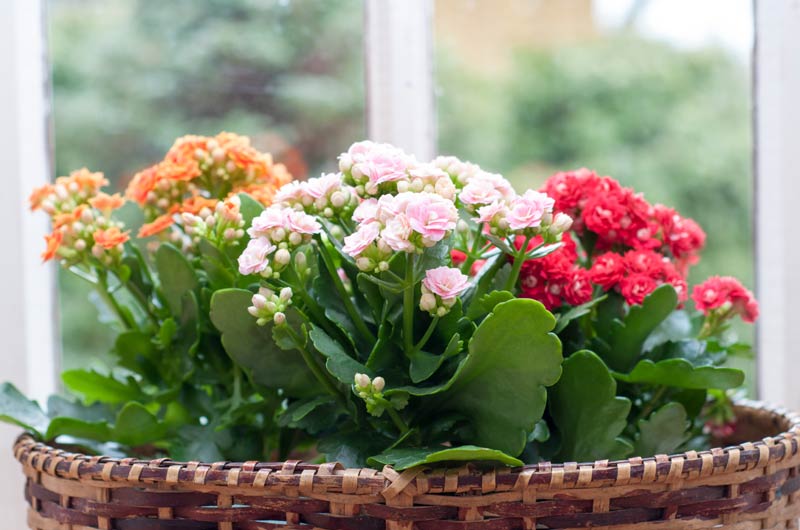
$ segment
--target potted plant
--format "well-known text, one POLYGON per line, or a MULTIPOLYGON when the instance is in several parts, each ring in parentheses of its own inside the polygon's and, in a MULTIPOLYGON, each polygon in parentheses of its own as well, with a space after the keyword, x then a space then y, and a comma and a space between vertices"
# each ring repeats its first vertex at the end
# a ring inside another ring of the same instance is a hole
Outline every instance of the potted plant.
POLYGON ((136 242, 113 213, 125 200, 102 192, 103 176, 83 169, 33 193, 31 205, 51 215, 54 230, 44 254, 92 282, 118 321, 111 374, 78 369, 63 373, 64 386, 80 399, 51 398, 45 412, 9 385, 2 387, 0 416, 27 429, 15 448, 28 476, 31 527, 50 528, 55 522, 94 528, 274 528, 277 523, 325 528, 570 528, 582 526, 654 527, 676 518, 683 529, 759 520, 771 528, 794 519, 798 445, 794 416, 750 405, 733 405, 727 392, 742 385, 744 373, 723 365, 727 356, 748 351, 731 333, 732 318, 753 322, 759 310, 751 293, 732 277, 713 277, 689 290, 685 279, 706 240, 700 226, 667 207, 652 204, 612 179, 586 170, 554 174, 540 191, 517 193, 503 177, 449 156, 424 163, 390 145, 359 141, 339 157, 339 172, 298 183, 240 136, 224 133, 217 136, 179 138, 162 162, 135 175, 125 196, 140 206, 145 220, 136 242), (716 441, 744 442, 726 449, 708 449, 716 441))

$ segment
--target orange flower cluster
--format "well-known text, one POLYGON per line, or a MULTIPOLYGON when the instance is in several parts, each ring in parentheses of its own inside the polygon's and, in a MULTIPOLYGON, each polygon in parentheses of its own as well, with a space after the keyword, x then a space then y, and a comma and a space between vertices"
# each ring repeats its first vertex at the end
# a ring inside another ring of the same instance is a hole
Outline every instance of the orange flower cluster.
POLYGON ((128 186, 125 196, 141 205, 149 222, 142 227, 138 237, 146 237, 160 233, 174 224, 175 214, 189 213, 203 217, 200 212, 213 212, 218 202, 236 193, 245 192, 266 205, 271 204, 275 191, 292 179, 283 165, 273 163, 271 156, 260 152, 251 146, 249 138, 226 132, 222 132, 214 137, 194 136, 185 136, 177 140, 167 153, 164 160, 136 174, 128 186))
POLYGON ((122 230, 124 225, 111 219, 112 212, 123 205, 125 201, 119 194, 109 195, 100 191, 101 187, 108 184, 102 173, 92 172, 85 168, 73 172, 68 176, 58 177, 54 183, 35 189, 29 198, 31 210, 42 210, 50 215, 53 228, 53 232, 45 237, 46 248, 42 255, 42 260, 47 261, 58 257, 68 265, 74 265, 93 259, 100 261, 102 265, 108 265, 121 258, 123 245, 129 238, 128 232, 122 230))

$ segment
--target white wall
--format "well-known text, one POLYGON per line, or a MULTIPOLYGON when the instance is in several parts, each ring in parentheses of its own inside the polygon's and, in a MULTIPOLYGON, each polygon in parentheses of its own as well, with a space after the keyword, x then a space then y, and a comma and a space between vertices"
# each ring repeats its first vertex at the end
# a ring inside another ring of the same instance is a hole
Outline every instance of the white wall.
POLYGON ((800 192, 800 77, 800 0, 756 0, 755 108, 756 166, 756 226, 757 294, 762 312, 758 322, 759 397, 800 411, 800 339, 800 230, 798 226, 798 199, 800 192))
MULTIPOLYGON (((44 184, 50 177, 47 147, 47 102, 45 49, 41 0, 4 0, 0 17, 0 70, 3 74, 0 84, 0 176, 3 187, 0 196, 0 220, 2 248, 0 252, 0 336, 3 344, 0 350, 0 381, 10 380, 28 394, 41 399, 55 389, 54 312, 56 308, 52 267, 42 266, 38 257, 47 228, 44 216, 33 216, 27 211, 26 198, 32 186, 44 184)), ((17 529, 26 528, 21 472, 19 465, 13 460, 11 448, 19 429, 2 426, 0 432, 0 509, 3 528, 17 529)))

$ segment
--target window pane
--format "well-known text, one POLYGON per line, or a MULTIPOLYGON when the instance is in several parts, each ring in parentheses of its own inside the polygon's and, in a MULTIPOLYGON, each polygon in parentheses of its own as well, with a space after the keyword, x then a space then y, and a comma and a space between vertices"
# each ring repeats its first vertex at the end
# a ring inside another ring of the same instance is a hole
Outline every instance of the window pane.
MULTIPOLYGON (((223 130, 249 135, 258 148, 270 152, 297 177, 335 169, 336 155, 350 142, 364 137, 362 1, 358 0, 175 0, 48 0, 55 125, 56 170, 59 175, 83 166, 105 172, 114 187, 122 190, 134 172, 161 159, 175 138, 185 134, 213 135, 223 130)), ((101 355, 110 345, 111 335, 96 325, 97 312, 86 300, 86 284, 68 274, 61 274, 61 313, 66 367, 77 366, 101 355)))
POLYGON ((518 188, 537 187, 554 171, 588 167, 645 193, 650 202, 667 204, 699 222, 709 235, 702 261, 693 269, 690 279, 694 283, 712 274, 732 274, 753 286, 752 192, 749 65, 753 20, 751 0, 505 0, 435 0, 439 151, 463 157, 510 178, 518 188))
POLYGON ((752 286, 752 200, 749 59, 752 37, 751 3, 747 0, 694 2, 690 0, 613 1, 609 0, 436 0, 439 151, 463 157, 510 177, 519 188, 537 186, 554 171, 588 167, 643 192, 650 201, 667 204, 698 221, 709 235, 703 261, 692 271, 695 281, 713 273, 737 275, 752 286))

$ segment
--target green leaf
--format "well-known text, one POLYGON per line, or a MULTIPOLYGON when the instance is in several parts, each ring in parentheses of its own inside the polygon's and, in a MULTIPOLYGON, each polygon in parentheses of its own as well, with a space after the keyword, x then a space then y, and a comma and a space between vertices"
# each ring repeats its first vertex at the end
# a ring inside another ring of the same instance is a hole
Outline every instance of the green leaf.
POLYGON ((338 420, 341 410, 336 403, 332 400, 330 396, 320 396, 307 400, 299 400, 289 405, 278 417, 278 425, 285 427, 289 427, 303 429, 308 433, 313 435, 323 430, 332 428, 338 420))
POLYGON ((369 466, 377 467, 384 465, 391 465, 397 470, 402 470, 420 465, 432 464, 442 462, 460 462, 467 461, 471 462, 486 461, 496 462, 512 467, 516 467, 524 465, 522 461, 498 450, 470 445, 451 448, 401 448, 391 449, 368 459, 369 466))
POLYGON ((495 306, 503 302, 513 299, 514 295, 508 291, 493 291, 482 296, 478 299, 473 301, 470 305, 466 313, 467 318, 474 321, 479 319, 491 312, 492 312, 495 306))
POLYGON ((691 318, 685 310, 678 310, 672 312, 669 316, 656 327, 648 337, 643 346, 643 351, 648 352, 668 342, 674 342, 693 338, 695 334, 693 328, 691 318))
POLYGON ((133 447, 160 440, 166 435, 166 427, 158 421, 158 419, 141 404, 136 402, 130 402, 121 409, 117 417, 112 433, 114 441, 133 447))
POLYGON ((368 436, 362 431, 348 431, 346 432, 339 432, 320 439, 317 445, 317 450, 324 455, 327 462, 338 462, 347 468, 359 468, 367 465, 367 458, 371 455, 382 450, 392 442, 383 439, 384 443, 381 447, 381 440, 375 436, 368 436))
POLYGON ((89 421, 68 417, 56 417, 51 420, 45 436, 45 440, 53 440, 57 437, 63 435, 102 442, 108 441, 112 439, 112 430, 106 421, 89 421))
POLYGON ((409 372, 412 382, 416 384, 431 377, 441 365, 446 358, 445 354, 437 355, 422 351, 416 351, 410 358, 410 367, 409 372))
POLYGON ((200 261, 201 266, 206 273, 210 285, 212 289, 217 290, 234 286, 235 282, 235 277, 231 270, 236 270, 229 258, 210 242, 206 239, 199 239, 198 248, 201 252, 200 261))
POLYGON ((659 454, 671 454, 689 439, 690 435, 687 431, 690 425, 686 411, 680 403, 670 402, 654 412, 646 419, 639 420, 638 425, 639 432, 634 443, 634 455, 638 456, 647 457, 659 454))
POLYGON ((626 398, 616 396, 616 382, 603 362, 594 352, 583 350, 574 353, 564 361, 562 378, 550 391, 550 413, 561 437, 561 448, 555 458, 558 462, 573 461, 583 462, 601 459, 617 459, 626 457, 633 447, 619 436, 627 426, 627 417, 632 403, 626 398))
POLYGON ((170 310, 173 315, 180 315, 183 307, 183 295, 188 291, 195 291, 198 287, 198 281, 194 269, 182 252, 170 244, 161 244, 156 252, 155 263, 160 281, 160 286, 170 310))
POLYGON ((551 331, 555 324, 555 318, 537 301, 529 299, 514 299, 497 305, 476 330, 468 347, 469 354, 465 357, 451 381, 451 386, 442 397, 446 402, 445 409, 460 412, 471 420, 474 428, 476 444, 496 449, 511 455, 519 455, 525 447, 527 436, 544 412, 547 396, 546 387, 555 384, 561 375, 562 358, 560 341, 551 331))
POLYGON ((572 321, 590 313, 595 306, 606 299, 607 295, 603 295, 590 301, 580 305, 572 307, 567 311, 558 315, 557 318, 557 323, 554 332, 559 334, 572 321))
POLYGON ((37 403, 27 398, 10 382, 0 383, 0 421, 18 426, 29 431, 40 438, 46 433, 50 420, 37 403))
POLYGON ((603 359, 611 369, 624 372, 630 370, 642 354, 644 344, 650 334, 672 313, 678 302, 676 292, 671 285, 664 284, 656 289, 646 297, 642 304, 632 306, 623 321, 614 321, 611 326, 611 331, 607 341, 609 346, 609 350, 603 359))
POLYGON ((119 381, 111 375, 104 375, 92 370, 75 369, 62 372, 62 381, 69 390, 83 396, 85 402, 90 404, 98 401, 103 403, 116 404, 138 399, 142 396, 142 392, 137 383, 131 377, 125 382, 119 381))
POLYGON ((248 313, 247 309, 251 304, 252 292, 240 289, 226 289, 215 292, 211 300, 210 318, 213 324, 222 333, 222 343, 227 353, 243 370, 254 383, 270 388, 281 388, 291 396, 305 396, 317 393, 313 375, 305 364, 299 352, 282 350, 273 340, 271 323, 264 326, 257 326, 255 318, 248 313))
POLYGON ((100 403, 95 403, 91 405, 86 405, 80 402, 66 399, 58 395, 52 395, 48 398, 47 407, 47 413, 50 418, 63 417, 69 417, 90 422, 111 421, 116 417, 108 405, 100 403))
POLYGON ((354 377, 356 373, 364 373, 371 376, 374 375, 368 368, 348 355, 340 343, 336 341, 329 336, 320 328, 312 324, 312 328, 309 335, 314 346, 323 356, 327 358, 326 365, 327 370, 337 379, 343 383, 351 386, 354 382, 354 377))
POLYGON ((615 379, 629 383, 649 384, 691 389, 730 389, 739 387, 744 383, 745 374, 739 369, 708 366, 694 367, 692 363, 684 359, 668 359, 655 363, 650 360, 646 359, 639 362, 630 373, 614 373, 615 379))
POLYGON ((249 228, 252 224, 252 220, 263 212, 264 206, 247 193, 239 193, 238 196, 240 200, 240 212, 243 218, 245 224, 244 226, 249 228))

